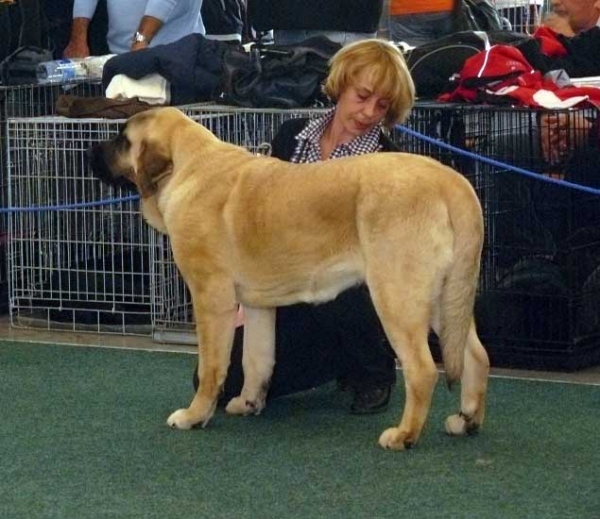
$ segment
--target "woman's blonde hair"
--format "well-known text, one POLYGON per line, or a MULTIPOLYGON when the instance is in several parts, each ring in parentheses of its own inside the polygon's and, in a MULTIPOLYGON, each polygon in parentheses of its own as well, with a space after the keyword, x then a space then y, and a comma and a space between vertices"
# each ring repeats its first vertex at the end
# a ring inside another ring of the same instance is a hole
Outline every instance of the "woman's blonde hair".
POLYGON ((377 94, 390 101, 390 107, 384 119, 384 125, 391 126, 404 121, 413 105, 415 98, 415 87, 405 61, 400 51, 393 43, 380 39, 366 39, 349 44, 340 49, 329 61, 330 70, 323 89, 326 95, 336 102, 343 91, 350 86, 356 84, 360 75, 365 73, 376 89, 377 94))

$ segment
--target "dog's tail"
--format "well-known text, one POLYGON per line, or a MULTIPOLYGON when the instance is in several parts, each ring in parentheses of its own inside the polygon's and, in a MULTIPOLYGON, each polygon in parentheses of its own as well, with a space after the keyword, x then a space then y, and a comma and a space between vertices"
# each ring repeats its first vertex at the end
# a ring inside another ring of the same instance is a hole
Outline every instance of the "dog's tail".
POLYGON ((473 312, 478 280, 481 254, 483 245, 483 219, 481 206, 473 188, 460 174, 458 183, 463 187, 455 186, 446 192, 447 200, 451 223, 454 233, 453 260, 443 286, 440 302, 440 325, 439 336, 448 387, 461 378, 464 362, 464 353, 469 332, 474 325, 473 312))

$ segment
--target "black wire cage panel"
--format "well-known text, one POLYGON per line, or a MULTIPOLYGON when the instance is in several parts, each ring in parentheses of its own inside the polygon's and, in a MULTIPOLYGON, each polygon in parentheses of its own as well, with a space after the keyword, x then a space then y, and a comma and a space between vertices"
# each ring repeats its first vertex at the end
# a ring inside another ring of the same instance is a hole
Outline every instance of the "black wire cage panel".
POLYGON ((478 329, 494 365, 526 368, 574 370, 600 362, 600 202, 599 196, 576 186, 600 188, 600 153, 598 149, 598 111, 591 108, 547 111, 512 107, 429 104, 419 104, 413 111, 407 125, 438 142, 431 143, 397 129, 395 139, 403 150, 433 156, 462 172, 474 185, 483 206, 486 232, 476 313, 478 329), (445 143, 538 174, 534 176, 517 173, 505 166, 477 161, 460 153, 440 148, 436 143, 445 143), (564 180, 577 185, 572 188, 561 184, 564 180))

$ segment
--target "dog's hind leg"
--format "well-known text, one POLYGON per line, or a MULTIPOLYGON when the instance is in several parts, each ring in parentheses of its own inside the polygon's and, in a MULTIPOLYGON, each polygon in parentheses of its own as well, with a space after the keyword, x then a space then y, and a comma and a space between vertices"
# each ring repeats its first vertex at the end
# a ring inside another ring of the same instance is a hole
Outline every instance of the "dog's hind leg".
POLYGON ((237 308, 233 286, 227 291, 227 284, 219 284, 211 290, 205 290, 200 293, 196 292, 190 287, 193 297, 194 310, 198 339, 199 356, 203 360, 199 364, 201 371, 199 375, 200 384, 196 393, 188 408, 177 410, 169 416, 167 423, 170 427, 181 429, 188 429, 199 423, 206 426, 214 413, 218 395, 225 380, 230 361, 231 350, 233 341, 237 308))
POLYGON ((246 415, 253 414, 258 415, 265 406, 266 397, 275 362, 275 332, 276 312, 274 308, 258 308, 244 307, 244 316, 243 361, 244 383, 240 396, 231 399, 226 408, 226 412, 230 414, 246 415))
MULTIPOLYGON (((397 356, 402 363, 406 394, 404 411, 399 425, 385 430, 379 438, 379 445, 385 449, 402 450, 415 444, 419 438, 428 415, 434 390, 438 377, 438 371, 433 360, 427 340, 429 328, 429 301, 427 283, 417 287, 411 287, 410 275, 399 275, 395 272, 393 283, 388 280, 370 281, 369 286, 374 304, 388 338, 397 356)), ((412 270, 417 279, 422 276, 412 270)), ((423 281, 427 279, 428 274, 424 273, 423 281)))
POLYGON ((461 435, 473 433, 483 424, 485 413, 485 401, 489 369, 489 361, 488 356, 477 335, 474 323, 472 322, 469 331, 464 357, 464 367, 461 379, 461 403, 460 412, 447 418, 445 426, 449 435, 461 435))

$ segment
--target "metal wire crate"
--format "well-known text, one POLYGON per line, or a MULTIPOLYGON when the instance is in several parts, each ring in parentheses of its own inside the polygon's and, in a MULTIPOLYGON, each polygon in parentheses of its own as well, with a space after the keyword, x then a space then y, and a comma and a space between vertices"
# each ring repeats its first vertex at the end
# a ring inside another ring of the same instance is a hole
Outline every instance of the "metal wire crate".
POLYGON ((120 192, 104 186, 91 177, 84 162, 85 151, 96 142, 113 137, 118 131, 121 121, 102 120, 51 118, 16 118, 8 120, 9 184, 8 194, 10 207, 33 208, 25 212, 9 213, 8 224, 9 234, 10 311, 12 326, 35 327, 57 330, 150 334, 150 276, 149 227, 141 220, 136 202, 85 207, 75 205, 121 196, 120 192), (58 211, 38 211, 35 206, 61 206, 58 211), (61 207, 70 204, 76 204, 69 208, 61 207))
MULTIPOLYGON (((102 95, 102 86, 100 82, 79 82, 60 85, 30 85, 0 86, 0 207, 6 207, 8 200, 8 153, 7 122, 9 118, 20 117, 34 117, 52 115, 55 110, 56 99, 62 94, 70 93, 76 95, 88 97, 102 95)), ((5 215, 0 215, 0 312, 8 311, 7 244, 8 234, 7 220, 5 215)))
POLYGON ((541 24, 541 19, 543 3, 541 0, 495 0, 495 4, 498 9, 500 14, 510 25, 510 29, 516 32, 529 33, 533 33, 535 29, 541 24))
MULTIPOLYGON (((495 365, 543 369, 574 369, 600 362, 600 327, 591 303, 600 301, 600 285, 596 285, 595 270, 600 263, 598 225, 600 219, 597 196, 563 186, 552 181, 557 179, 600 188, 598 164, 600 159, 593 124, 583 129, 581 121, 598 121, 598 112, 592 109, 551 111, 490 107, 472 107, 465 111, 494 112, 482 154, 542 175, 538 178, 516 174, 504 167, 480 165, 475 171, 476 184, 487 187, 477 191, 483 203, 486 223, 486 236, 476 313, 479 330, 495 365), (563 144, 567 153, 558 155, 551 153, 556 144, 543 145, 549 136, 544 130, 549 119, 561 118, 565 127, 563 144)), ((477 119, 487 120, 482 113, 477 119)))

